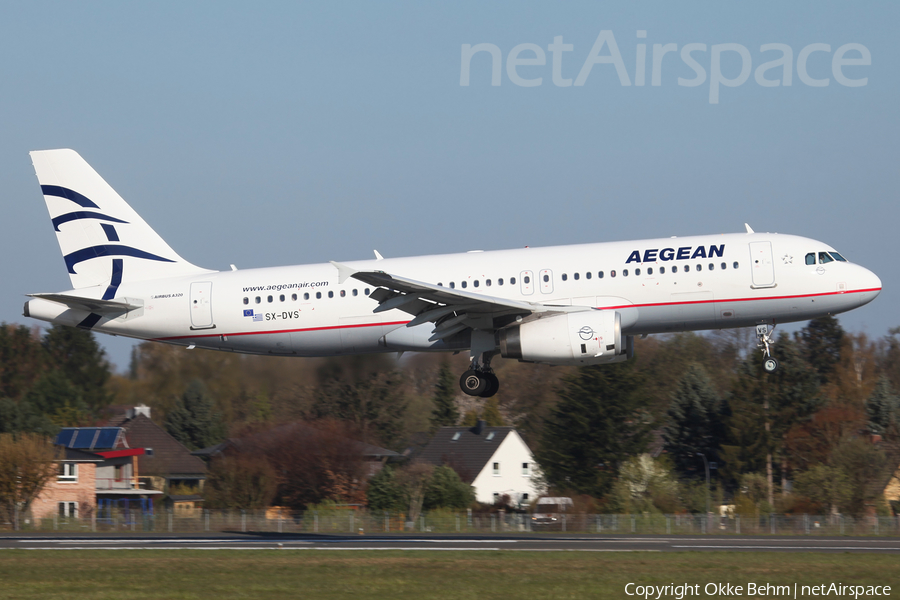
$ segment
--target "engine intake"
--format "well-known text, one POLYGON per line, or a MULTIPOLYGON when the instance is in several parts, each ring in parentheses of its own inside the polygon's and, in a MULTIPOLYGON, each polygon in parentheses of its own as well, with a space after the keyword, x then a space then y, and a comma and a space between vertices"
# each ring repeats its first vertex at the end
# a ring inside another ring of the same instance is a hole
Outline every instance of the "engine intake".
POLYGON ((633 338, 622 334, 621 316, 617 311, 589 310, 557 315, 505 328, 498 332, 498 341, 502 357, 517 359, 524 362, 534 362, 555 365, 583 365, 621 362, 633 356, 633 338))

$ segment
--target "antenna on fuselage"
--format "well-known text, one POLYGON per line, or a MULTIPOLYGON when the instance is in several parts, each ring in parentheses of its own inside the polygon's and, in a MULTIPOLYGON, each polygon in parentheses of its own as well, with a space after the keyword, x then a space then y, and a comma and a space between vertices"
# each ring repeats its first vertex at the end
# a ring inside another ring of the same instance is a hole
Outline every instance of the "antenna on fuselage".
POLYGON ((755 233, 751 227, 750 228, 749 224, 745 223, 746 232, 749 234, 751 234, 755 233))

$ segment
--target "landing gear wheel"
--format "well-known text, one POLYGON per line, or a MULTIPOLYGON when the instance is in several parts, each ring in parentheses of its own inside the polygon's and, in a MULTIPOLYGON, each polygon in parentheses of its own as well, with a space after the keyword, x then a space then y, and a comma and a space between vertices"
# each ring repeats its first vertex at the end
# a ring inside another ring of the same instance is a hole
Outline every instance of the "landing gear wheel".
POLYGON ((460 387, 465 394, 472 396, 482 396, 488 387, 488 381, 483 374, 473 370, 468 370, 461 375, 460 382, 460 387))
POLYGON ((775 359, 770 357, 765 359, 763 365, 766 372, 770 373, 774 373, 778 369, 779 365, 778 361, 775 359))
POLYGON ((498 377, 492 372, 482 373, 482 375, 487 381, 486 389, 484 391, 480 396, 486 398, 496 395, 499 390, 500 384, 498 377))

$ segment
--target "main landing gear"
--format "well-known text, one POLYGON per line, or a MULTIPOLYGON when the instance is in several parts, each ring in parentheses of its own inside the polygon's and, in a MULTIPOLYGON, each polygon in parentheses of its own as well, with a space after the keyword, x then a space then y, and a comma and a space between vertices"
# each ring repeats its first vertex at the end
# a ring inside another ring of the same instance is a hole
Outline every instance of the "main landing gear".
POLYGON ((768 324, 760 324, 756 326, 756 331, 758 342, 758 346, 762 348, 764 359, 763 366, 766 372, 771 373, 775 372, 779 368, 779 363, 775 358, 771 356, 769 344, 772 342, 772 335, 775 328, 774 323, 770 330, 768 324))
POLYGON ((466 395, 487 398, 494 396, 499 390, 500 385, 498 377, 494 373, 490 366, 490 361, 494 353, 486 352, 480 355, 480 362, 478 356, 474 357, 470 366, 469 370, 463 373, 460 379, 460 387, 466 395))

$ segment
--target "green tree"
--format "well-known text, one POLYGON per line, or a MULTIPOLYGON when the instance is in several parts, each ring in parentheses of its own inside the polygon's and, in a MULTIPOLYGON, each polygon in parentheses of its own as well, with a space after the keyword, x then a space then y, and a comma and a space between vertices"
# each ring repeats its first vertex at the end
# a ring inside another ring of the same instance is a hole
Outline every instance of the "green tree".
POLYGON ((47 367, 47 360, 46 353, 37 334, 37 329, 31 330, 25 326, 2 323, 0 327, 0 397, 6 397, 17 401, 21 399, 47 367))
POLYGON ((450 508, 463 509, 469 507, 475 500, 475 492, 473 487, 462 481, 456 471, 448 466, 439 466, 434 470, 425 492, 424 501, 424 508, 428 510, 439 508, 450 508))
POLYGON ((364 441, 381 444, 389 448, 397 449, 403 442, 403 420, 408 401, 402 391, 403 373, 399 370, 375 373, 366 379, 329 379, 319 386, 317 398, 311 409, 311 416, 316 419, 331 418, 352 423, 364 441))
POLYGON ((816 372, 820 382, 825 382, 833 371, 835 366, 841 360, 841 347, 844 335, 844 331, 835 317, 831 316, 825 316, 810 321, 800 332, 803 356, 816 372))
POLYGON ((50 439, 36 434, 24 433, 13 434, 5 433, 0 435, 0 518, 5 522, 12 522, 15 529, 19 528, 19 516, 26 512, 31 504, 43 488, 58 472, 58 465, 54 462, 61 457, 61 449, 53 445, 50 439))
POLYGON ((497 396, 486 399, 481 415, 481 419, 484 420, 487 426, 496 427, 501 427, 506 425, 499 409, 499 400, 497 396))
POLYGON ((169 434, 188 448, 194 450, 211 446, 222 441, 226 435, 225 428, 220 414, 216 409, 214 401, 210 398, 205 385, 200 380, 193 380, 188 386, 174 408, 166 416, 165 427, 169 434))
POLYGON ((696 363, 689 366, 671 396, 671 401, 667 414, 668 418, 662 432, 667 454, 672 458, 675 468, 681 475, 691 477, 705 477, 705 467, 699 454, 703 454, 708 461, 719 461, 720 446, 726 433, 722 416, 723 404, 712 385, 704 368, 696 363))
POLYGON ((54 372, 59 372, 79 391, 83 402, 93 415, 97 416, 110 404, 111 398, 105 387, 111 375, 109 365, 104 351, 95 340, 92 332, 72 327, 54 325, 47 332, 42 342, 50 362, 54 368, 54 372))
POLYGON ((887 377, 882 376, 878 381, 872 394, 865 403, 869 429, 873 432, 894 439, 898 437, 898 418, 900 418, 900 397, 895 393, 887 377))
POLYGON ((54 423, 57 427, 86 425, 90 422, 89 408, 84 402, 82 393, 62 372, 52 371, 40 377, 34 385, 26 394, 20 404, 21 413, 20 426, 23 430, 34 431, 49 435, 56 432, 36 430, 34 424, 42 419, 35 420, 35 415, 42 415, 54 423))
POLYGON ((208 473, 204 489, 204 506, 213 509, 261 509, 269 506, 277 491, 277 474, 264 456, 247 456, 238 454, 215 459, 208 473))
POLYGON ((405 509, 405 495, 401 485, 398 483, 394 467, 386 466, 379 471, 369 480, 366 492, 367 504, 371 510, 380 511, 396 512, 405 509))
POLYGON ((438 375, 438 379, 435 385, 435 392, 433 398, 434 407, 430 420, 432 432, 443 426, 455 426, 459 419, 459 412, 456 405, 455 399, 457 387, 457 383, 448 363, 444 361, 441 365, 438 375))
POLYGON ((649 440, 650 420, 645 410, 646 400, 641 393, 642 377, 637 373, 633 361, 618 364, 583 367, 564 379, 559 392, 559 400, 544 428, 536 456, 547 481, 551 486, 601 498, 609 492, 623 462, 629 458, 644 451, 649 440))

